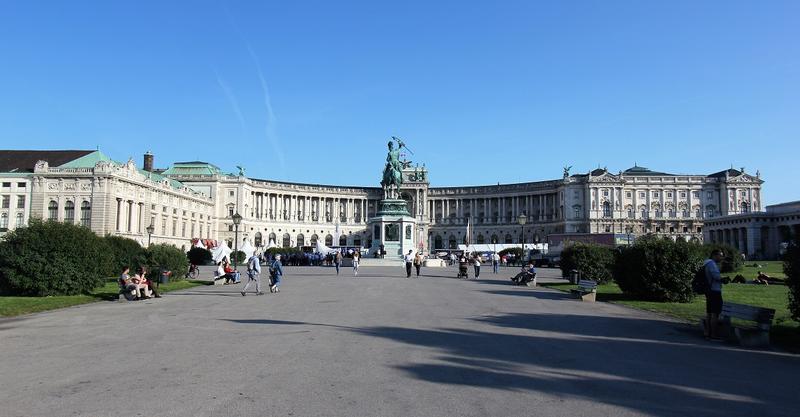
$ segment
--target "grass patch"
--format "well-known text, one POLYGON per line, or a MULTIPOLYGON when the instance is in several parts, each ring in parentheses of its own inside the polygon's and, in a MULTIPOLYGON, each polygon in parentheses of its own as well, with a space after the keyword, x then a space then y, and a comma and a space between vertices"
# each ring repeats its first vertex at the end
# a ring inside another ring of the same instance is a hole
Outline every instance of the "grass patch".
MULTIPOLYGON (((723 297, 725 301, 775 309, 775 316, 771 333, 771 338, 774 343, 795 352, 800 351, 800 323, 793 321, 788 308, 788 288, 783 285, 774 285, 766 286, 747 284, 728 284, 723 287, 723 297)), ((615 283, 598 285, 597 300, 615 303, 635 308, 663 314, 695 324, 705 315, 705 298, 701 296, 695 297, 693 301, 688 303, 641 301, 624 294, 615 283)), ((559 283, 541 285, 567 292, 578 287, 573 284, 559 283)))
POLYGON ((729 276, 732 278, 739 274, 743 275, 746 279, 751 280, 755 279, 759 270, 774 278, 785 279, 786 277, 783 271, 783 261, 747 261, 741 271, 722 274, 725 276, 729 276), (759 266, 761 267, 751 266, 755 264, 761 265, 759 266))
MULTIPOLYGON (((0 317, 9 317, 62 308, 104 300, 113 300, 117 299, 119 288, 115 279, 109 279, 103 286, 94 290, 89 294, 68 296, 30 297, 8 296, 0 296, 0 317)), ((182 280, 160 285, 159 292, 167 292, 189 288, 207 284, 182 280)))

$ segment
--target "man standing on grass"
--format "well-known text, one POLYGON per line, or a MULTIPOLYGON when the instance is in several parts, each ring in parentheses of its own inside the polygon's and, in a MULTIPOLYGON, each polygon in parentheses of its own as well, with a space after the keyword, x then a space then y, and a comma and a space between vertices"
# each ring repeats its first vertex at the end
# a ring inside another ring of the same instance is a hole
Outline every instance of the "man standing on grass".
POLYGON ((709 284, 709 289, 706 293, 706 310, 707 314, 705 332, 705 336, 712 340, 721 340, 718 334, 718 319, 722 309, 723 300, 722 297, 722 283, 720 271, 718 266, 724 258, 723 251, 716 249, 710 253, 710 258, 706 260, 703 266, 706 279, 709 284))

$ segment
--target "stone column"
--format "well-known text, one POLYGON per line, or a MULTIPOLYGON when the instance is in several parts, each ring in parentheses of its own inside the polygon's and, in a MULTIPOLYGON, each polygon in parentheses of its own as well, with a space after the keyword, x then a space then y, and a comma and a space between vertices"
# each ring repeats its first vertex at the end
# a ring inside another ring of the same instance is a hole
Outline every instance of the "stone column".
POLYGON ((116 223, 116 231, 121 231, 122 211, 122 200, 121 198, 117 198, 116 223))

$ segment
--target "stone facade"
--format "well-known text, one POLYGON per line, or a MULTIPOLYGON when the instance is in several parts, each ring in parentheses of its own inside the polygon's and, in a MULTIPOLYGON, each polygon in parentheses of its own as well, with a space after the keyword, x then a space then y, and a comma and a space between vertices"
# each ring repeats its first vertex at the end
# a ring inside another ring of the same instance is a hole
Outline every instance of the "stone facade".
POLYGON ((783 252, 791 241, 800 237, 800 201, 768 206, 764 212, 741 213, 707 220, 705 224, 704 233, 706 241, 725 243, 735 247, 750 258, 761 259, 777 259, 783 252))

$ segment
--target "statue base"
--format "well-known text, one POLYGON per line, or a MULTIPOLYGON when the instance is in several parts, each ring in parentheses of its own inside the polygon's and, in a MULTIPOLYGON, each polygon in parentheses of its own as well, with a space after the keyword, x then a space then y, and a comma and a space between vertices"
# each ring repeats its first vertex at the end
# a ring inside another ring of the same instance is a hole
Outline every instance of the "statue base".
POLYGON ((380 208, 376 215, 381 216, 387 215, 390 216, 411 216, 408 210, 407 205, 407 201, 400 199, 384 199, 380 201, 380 208))

